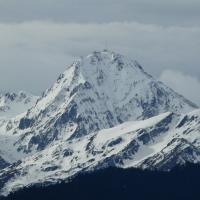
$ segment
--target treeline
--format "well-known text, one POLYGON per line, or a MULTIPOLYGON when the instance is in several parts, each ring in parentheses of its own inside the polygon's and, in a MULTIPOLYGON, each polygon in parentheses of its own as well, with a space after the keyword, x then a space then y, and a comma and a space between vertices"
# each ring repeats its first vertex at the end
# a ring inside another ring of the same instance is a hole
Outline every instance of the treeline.
POLYGON ((200 167, 196 165, 186 165, 188 166, 176 168, 170 172, 160 172, 146 171, 135 169, 126 169, 110 168, 90 173, 83 174, 76 177, 69 183, 62 183, 45 187, 41 187, 35 186, 30 188, 26 188, 22 190, 12 194, 6 198, 1 198, 4 200, 80 200, 130 200, 200 200, 200 167))

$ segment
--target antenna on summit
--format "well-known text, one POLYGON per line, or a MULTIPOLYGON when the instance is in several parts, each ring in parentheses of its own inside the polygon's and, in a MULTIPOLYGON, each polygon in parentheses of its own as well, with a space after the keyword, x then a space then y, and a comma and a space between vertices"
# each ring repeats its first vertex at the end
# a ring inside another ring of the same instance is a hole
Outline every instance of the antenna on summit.
POLYGON ((105 41, 105 46, 104 51, 108 51, 108 43, 109 42, 105 41))

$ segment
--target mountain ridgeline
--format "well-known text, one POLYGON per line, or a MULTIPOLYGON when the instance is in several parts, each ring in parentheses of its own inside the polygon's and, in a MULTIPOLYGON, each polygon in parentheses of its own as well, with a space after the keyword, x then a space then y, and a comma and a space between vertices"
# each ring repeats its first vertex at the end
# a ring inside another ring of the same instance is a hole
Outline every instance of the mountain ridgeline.
POLYGON ((123 56, 109 51, 95 52, 87 57, 75 62, 62 74, 59 77, 56 83, 44 93, 42 97, 33 108, 29 110, 26 116, 20 120, 19 129, 32 129, 31 138, 28 136, 23 138, 23 150, 29 152, 33 146, 41 150, 58 137, 62 137, 63 132, 69 138, 77 138, 102 129, 110 128, 127 121, 145 119, 152 117, 165 112, 186 113, 197 107, 193 103, 179 95, 169 88, 146 73, 139 64, 135 61, 130 60, 123 56), (76 127, 71 131, 71 127, 76 127), (27 144, 24 143, 26 139, 27 144))
POLYGON ((123 168, 135 168, 162 171, 169 171, 177 166, 187 163, 200 163, 200 111, 196 105, 145 72, 138 62, 116 53, 105 50, 101 52, 94 52, 68 66, 65 72, 60 75, 56 82, 39 97, 27 110, 21 114, 10 118, 0 119, 0 194, 7 195, 11 192, 21 189, 27 186, 56 184, 61 181, 68 180, 78 174, 114 167, 123 168))

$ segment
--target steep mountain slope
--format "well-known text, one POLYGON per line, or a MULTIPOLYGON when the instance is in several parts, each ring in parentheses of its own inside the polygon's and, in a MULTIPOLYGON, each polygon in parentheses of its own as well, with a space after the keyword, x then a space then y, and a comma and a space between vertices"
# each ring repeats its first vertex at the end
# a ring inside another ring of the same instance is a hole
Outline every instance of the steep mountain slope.
POLYGON ((0 169, 4 168, 10 164, 11 163, 13 163, 26 156, 23 152, 18 152, 16 148, 14 147, 14 143, 18 140, 19 136, 20 135, 16 135, 16 133, 14 129, 18 127, 20 119, 26 114, 27 110, 31 108, 36 102, 38 98, 37 96, 34 96, 25 92, 20 91, 19 93, 4 93, 0 94, 0 148, 0 169))
MULTIPOLYGON (((149 168, 154 169, 156 168, 162 170, 168 170, 177 165, 182 165, 186 163, 187 162, 195 163, 199 163, 200 161, 200 110, 196 110, 182 117, 174 130, 171 131, 173 135, 173 136, 167 144, 167 145, 162 148, 159 152, 151 156, 147 159, 137 165, 143 168, 149 168)), ((167 141, 165 138, 165 142, 167 141)))
POLYGON ((188 113, 198 107, 146 73, 138 63, 114 52, 105 51, 101 52, 95 52, 88 56, 77 61, 67 68, 65 72, 61 74, 54 85, 44 93, 28 111, 16 117, 1 121, 0 128, 0 169, 0 186, 4 195, 13 190, 29 185, 39 183, 55 183, 60 180, 66 179, 80 172, 113 166, 124 167, 133 167, 168 170, 172 168, 177 164, 182 164, 188 161, 195 163, 199 161, 199 138, 200 110, 188 113))
POLYGON ((59 77, 57 81, 50 89, 46 91, 33 108, 29 110, 26 116, 20 120, 19 129, 27 132, 19 141, 20 149, 26 152, 30 152, 35 149, 42 150, 54 140, 61 139, 68 139, 80 137, 101 129, 110 128, 127 121, 142 119, 146 119, 168 111, 179 113, 186 113, 198 107, 192 103, 176 93, 172 90, 146 73, 137 62, 130 60, 123 56, 109 51, 96 52, 76 62, 72 65, 59 77))
POLYGON ((112 166, 123 168, 128 168, 132 167, 165 170, 169 170, 173 168, 177 165, 181 165, 188 162, 195 163, 200 163, 200 150, 199 146, 200 142, 200 110, 196 110, 186 115, 182 116, 171 113, 165 113, 155 117, 146 120, 138 121, 126 122, 113 128, 103 130, 78 138, 66 141, 59 140, 55 141, 46 149, 27 157, 5 169, 1 170, 0 175, 0 181, 2 185, 2 194, 7 194, 12 191, 29 185, 38 184, 45 184, 56 183, 60 180, 65 180, 70 177, 81 172, 87 171, 91 171, 112 166))

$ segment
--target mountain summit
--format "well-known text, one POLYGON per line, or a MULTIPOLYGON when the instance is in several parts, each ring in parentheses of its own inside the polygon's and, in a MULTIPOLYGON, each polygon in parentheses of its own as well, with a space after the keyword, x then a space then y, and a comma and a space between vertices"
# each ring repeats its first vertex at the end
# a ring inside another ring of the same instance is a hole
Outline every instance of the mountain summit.
POLYGON ((112 166, 125 167, 134 167, 164 170, 169 170, 179 164, 187 162, 200 162, 199 138, 200 110, 193 111, 197 106, 145 72, 138 62, 116 53, 107 50, 100 52, 95 52, 75 62, 67 68, 65 72, 61 74, 53 86, 44 92, 34 105, 26 113, 19 117, 6 120, 0 128, 0 140, 2 145, 0 149, 0 187, 4 195, 18 188, 34 184, 47 183, 55 183, 60 180, 65 180, 78 173, 112 166), (7 129, 8 125, 12 128, 7 129))
POLYGON ((108 51, 95 52, 82 59, 75 62, 67 68, 65 72, 61 74, 54 85, 44 93, 35 106, 29 110, 27 114, 20 122, 19 129, 24 130, 28 129, 29 135, 23 138, 26 142, 22 148, 26 151, 31 151, 31 148, 43 149, 52 141, 56 139, 65 137, 67 139, 84 136, 92 132, 107 128, 110 128, 127 121, 146 119, 165 112, 186 113, 198 107, 192 103, 146 73, 138 63, 129 59, 124 56, 108 51))

